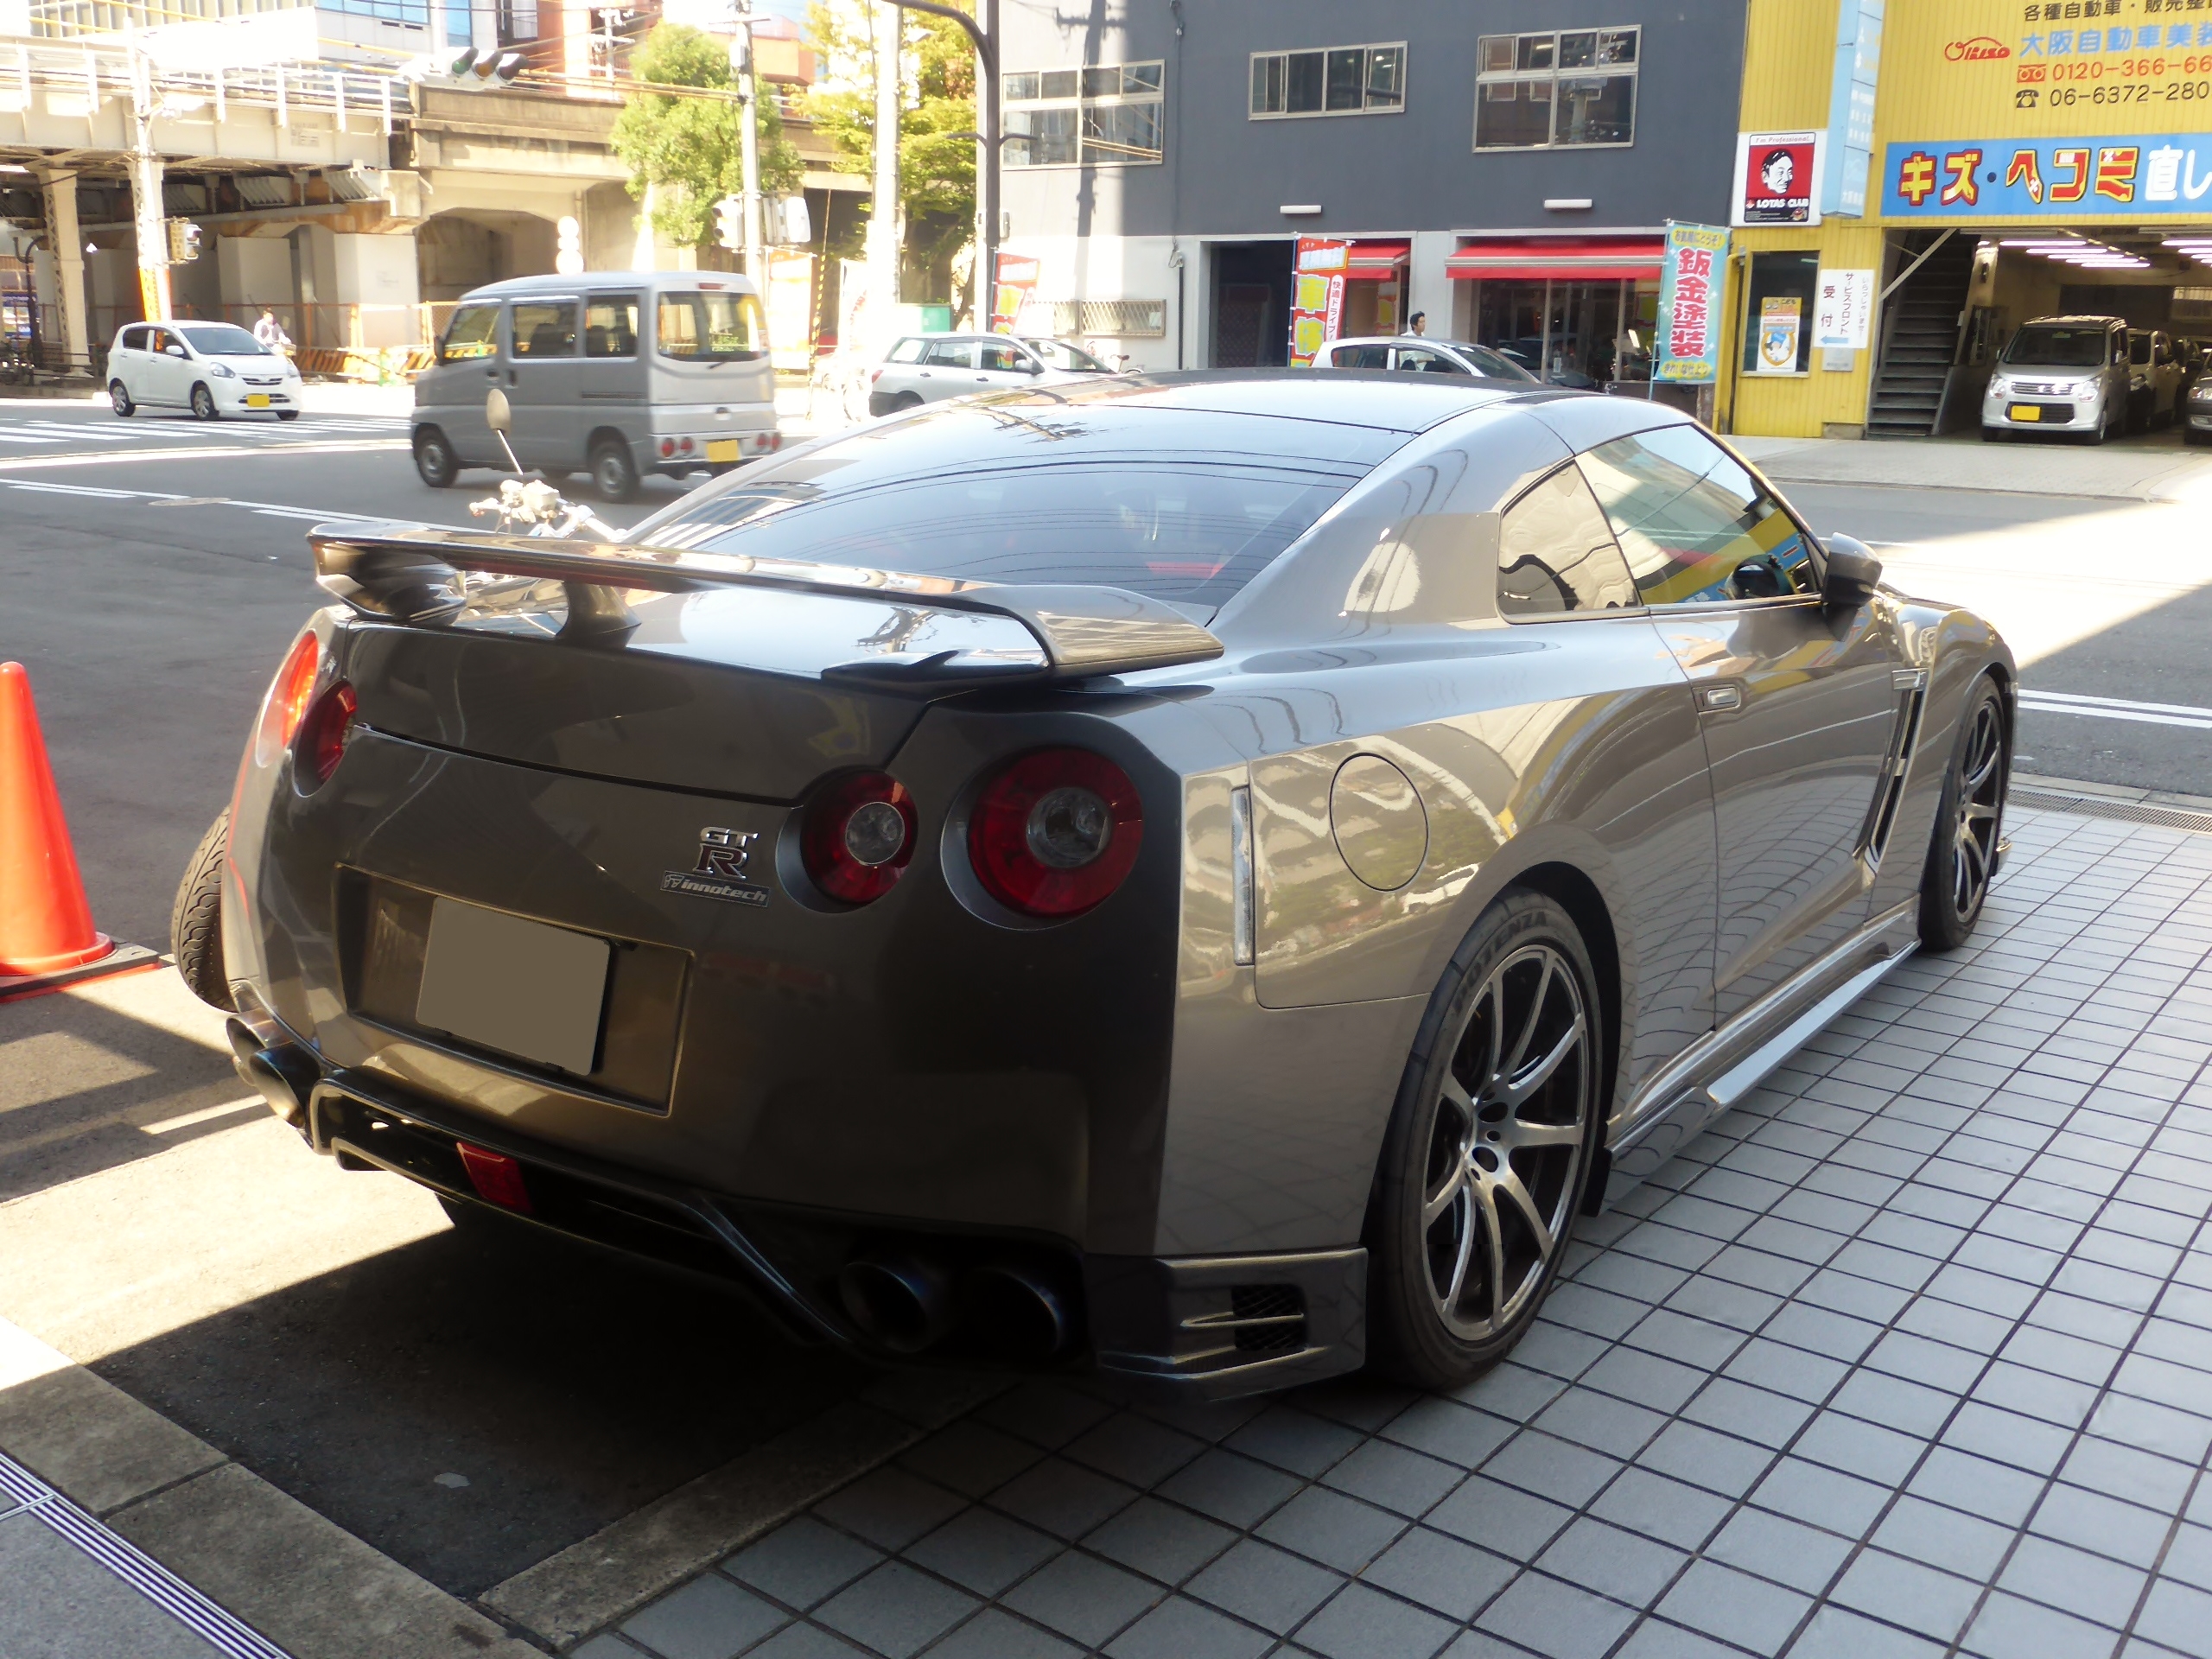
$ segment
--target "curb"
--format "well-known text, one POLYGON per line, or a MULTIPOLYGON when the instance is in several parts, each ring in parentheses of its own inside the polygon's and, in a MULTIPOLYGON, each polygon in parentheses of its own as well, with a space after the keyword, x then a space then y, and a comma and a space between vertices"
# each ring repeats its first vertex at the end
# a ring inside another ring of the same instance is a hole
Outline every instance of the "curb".
POLYGON ((534 1659, 537 1650, 271 1485, 209 1446, 8 1321, 0 1319, 0 1450, 117 1535, 296 1659, 534 1659))

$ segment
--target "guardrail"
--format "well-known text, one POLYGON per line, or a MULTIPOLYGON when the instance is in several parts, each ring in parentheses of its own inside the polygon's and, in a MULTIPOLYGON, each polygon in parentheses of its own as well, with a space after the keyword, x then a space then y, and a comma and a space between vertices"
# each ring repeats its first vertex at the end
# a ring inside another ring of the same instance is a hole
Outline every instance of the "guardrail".
POLYGON ((411 110, 409 85, 394 75, 317 64, 197 72, 160 68, 146 63, 124 45, 106 41, 81 40, 65 42, 0 42, 0 113, 20 113, 30 108, 35 91, 42 89, 83 94, 95 110, 107 99, 130 99, 135 85, 146 85, 166 116, 186 118, 205 113, 219 123, 232 105, 272 110, 282 127, 295 111, 331 116, 341 132, 353 122, 376 122, 387 135, 411 110))

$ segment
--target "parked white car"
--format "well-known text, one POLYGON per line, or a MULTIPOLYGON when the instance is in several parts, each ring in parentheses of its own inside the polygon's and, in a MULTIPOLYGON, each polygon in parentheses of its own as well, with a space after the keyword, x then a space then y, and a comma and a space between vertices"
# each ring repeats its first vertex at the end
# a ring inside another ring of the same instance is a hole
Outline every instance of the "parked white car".
POLYGON ((204 422, 250 412, 267 412, 285 422, 296 419, 300 412, 301 379, 291 360, 264 346, 245 328, 223 322, 132 323, 120 329, 110 351, 107 364, 108 391, 115 414, 129 417, 141 409, 185 409, 204 422))
POLYGON ((895 342, 870 377, 868 410, 874 416, 925 404, 994 390, 1067 381, 1114 372, 1109 366, 1080 346, 1053 339, 974 334, 906 336, 895 342))
POLYGON ((1378 370, 1453 374, 1533 383, 1536 378, 1522 365, 1497 350, 1471 342, 1429 339, 1426 336, 1403 335, 1350 338, 1334 342, 1315 361, 1314 366, 1340 369, 1378 370))

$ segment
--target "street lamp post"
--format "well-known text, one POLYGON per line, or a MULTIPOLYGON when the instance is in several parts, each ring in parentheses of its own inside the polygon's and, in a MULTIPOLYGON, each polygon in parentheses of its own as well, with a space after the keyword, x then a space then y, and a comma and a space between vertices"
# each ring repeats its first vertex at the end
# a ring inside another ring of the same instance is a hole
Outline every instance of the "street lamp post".
POLYGON ((760 264, 762 219, 758 156, 757 112, 758 86, 753 58, 753 16, 750 0, 741 0, 735 10, 739 32, 731 47, 733 66, 738 72, 739 94, 742 107, 741 141, 742 256, 744 273, 758 291, 764 286, 760 264))
POLYGON ((963 28, 974 44, 978 67, 977 99, 980 128, 977 163, 980 232, 977 242, 976 327, 988 330, 995 305, 997 256, 1001 220, 1000 190, 1001 106, 998 48, 998 0, 976 0, 982 20, 935 0, 888 0, 894 6, 949 18, 963 28))

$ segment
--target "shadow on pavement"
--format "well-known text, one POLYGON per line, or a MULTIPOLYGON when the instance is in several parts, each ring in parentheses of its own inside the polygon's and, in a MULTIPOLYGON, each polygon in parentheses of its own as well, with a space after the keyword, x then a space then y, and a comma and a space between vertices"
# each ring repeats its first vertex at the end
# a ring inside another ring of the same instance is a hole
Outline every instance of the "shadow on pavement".
POLYGON ((476 1594, 856 1391, 875 1373, 830 1350, 798 1348, 738 1298, 490 1217, 482 1225, 445 1231, 270 1294, 92 1362, 92 1370, 389 1556, 457 1596, 476 1594))

